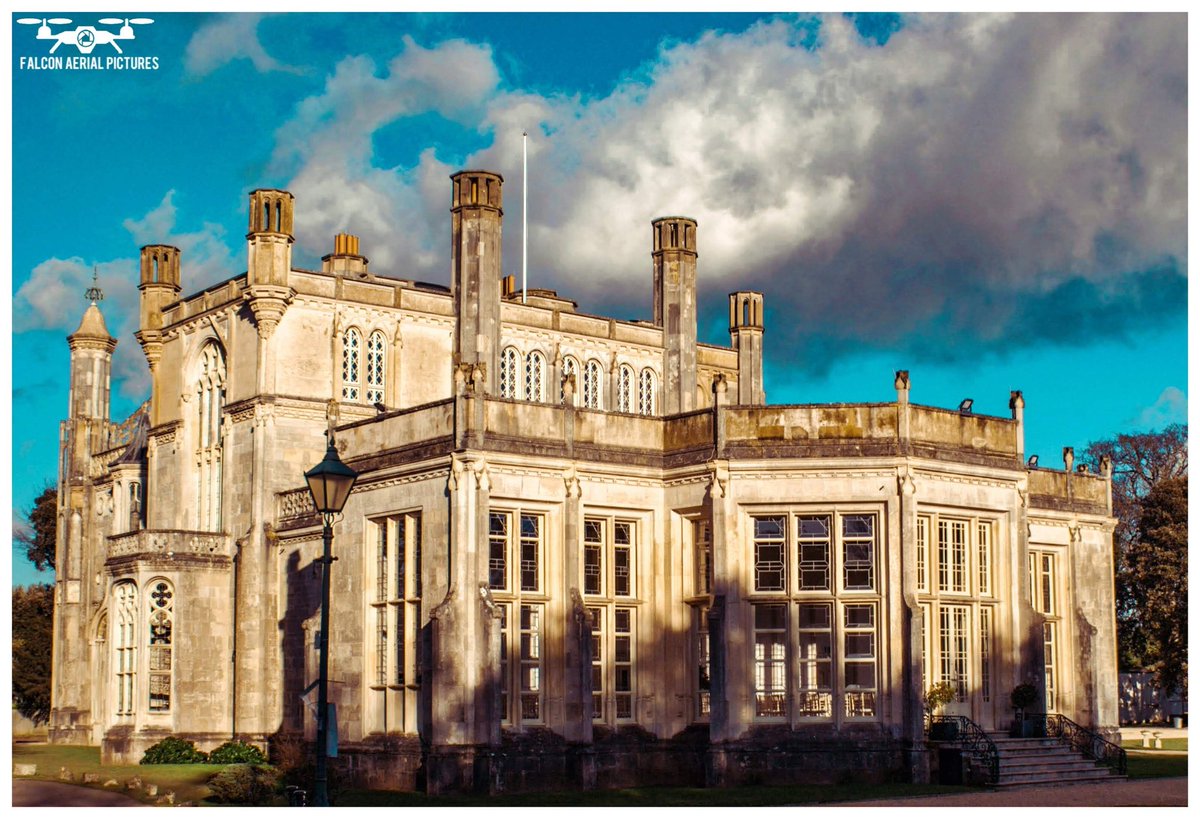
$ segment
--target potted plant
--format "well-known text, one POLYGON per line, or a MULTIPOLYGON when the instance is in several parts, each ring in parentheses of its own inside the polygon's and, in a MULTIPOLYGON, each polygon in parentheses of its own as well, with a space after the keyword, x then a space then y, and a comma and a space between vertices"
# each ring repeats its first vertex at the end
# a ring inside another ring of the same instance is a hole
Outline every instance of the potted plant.
POLYGON ((926 692, 924 700, 924 709, 929 717, 930 727, 930 740, 935 741, 953 741, 957 738, 958 728, 957 721, 935 721, 934 717, 948 704, 955 698, 956 690, 951 683, 943 681, 936 683, 926 692))
POLYGON ((1030 706, 1037 702, 1038 692, 1036 687, 1028 683, 1023 683, 1016 686, 1010 694, 1010 700, 1015 712, 1015 717, 1012 733, 1013 737, 1030 737, 1039 735, 1037 720, 1026 713, 1030 706))

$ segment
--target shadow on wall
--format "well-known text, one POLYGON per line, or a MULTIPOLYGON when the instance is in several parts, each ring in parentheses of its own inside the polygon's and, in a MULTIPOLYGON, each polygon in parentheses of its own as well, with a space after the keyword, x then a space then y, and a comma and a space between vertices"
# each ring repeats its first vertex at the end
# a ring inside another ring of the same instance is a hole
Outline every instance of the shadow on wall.
POLYGON ((1121 725, 1131 725, 1169 722, 1173 716, 1187 714, 1187 697, 1179 692, 1169 692, 1154 685, 1154 673, 1146 671, 1119 673, 1119 720, 1121 725))

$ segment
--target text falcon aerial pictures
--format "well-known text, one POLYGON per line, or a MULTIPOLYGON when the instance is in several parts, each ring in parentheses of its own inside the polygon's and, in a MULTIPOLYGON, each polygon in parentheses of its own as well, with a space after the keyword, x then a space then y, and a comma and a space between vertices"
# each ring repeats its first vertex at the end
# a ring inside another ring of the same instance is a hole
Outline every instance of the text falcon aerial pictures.
POLYGON ((73 19, 62 17, 37 18, 27 17, 16 20, 21 25, 38 26, 34 40, 53 42, 47 55, 31 54, 18 54, 18 70, 159 70, 158 56, 125 55, 118 41, 132 41, 136 39, 135 26, 147 26, 155 22, 149 18, 100 18, 95 25, 84 24, 69 28, 74 23, 73 19), (60 55, 54 53, 63 45, 74 47, 77 52, 60 55), (93 54, 93 50, 103 46, 109 46, 115 53, 93 54), (104 26, 119 26, 118 30, 110 30, 104 26), (68 26, 55 32, 54 27, 68 26))

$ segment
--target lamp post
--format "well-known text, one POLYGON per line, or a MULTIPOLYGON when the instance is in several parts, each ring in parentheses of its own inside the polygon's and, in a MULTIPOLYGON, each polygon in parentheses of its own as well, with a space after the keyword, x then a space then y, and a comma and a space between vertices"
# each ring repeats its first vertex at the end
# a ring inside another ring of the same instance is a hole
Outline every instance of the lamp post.
POLYGON ((330 578, 333 559, 331 554, 333 535, 332 527, 335 517, 342 511, 358 475, 340 460, 331 429, 327 451, 323 461, 304 474, 313 499, 315 509, 321 514, 323 521, 323 556, 317 560, 322 564, 322 600, 321 604, 318 696, 316 777, 313 802, 314 806, 328 806, 327 774, 328 734, 328 696, 327 683, 329 640, 330 578))

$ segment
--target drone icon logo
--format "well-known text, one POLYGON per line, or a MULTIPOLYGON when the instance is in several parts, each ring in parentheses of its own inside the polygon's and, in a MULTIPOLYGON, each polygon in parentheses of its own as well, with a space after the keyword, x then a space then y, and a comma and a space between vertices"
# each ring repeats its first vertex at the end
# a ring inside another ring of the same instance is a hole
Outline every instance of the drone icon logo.
POLYGON ((36 40, 55 40, 48 53, 52 54, 63 44, 75 46, 81 54, 90 54, 98 45, 111 45, 118 54, 124 54, 116 41, 136 39, 133 26, 153 24, 153 18, 103 18, 98 21, 99 26, 122 26, 117 32, 86 25, 60 31, 56 33, 52 32, 51 26, 66 26, 73 22, 67 18, 18 18, 16 22, 23 25, 39 25, 36 40))

